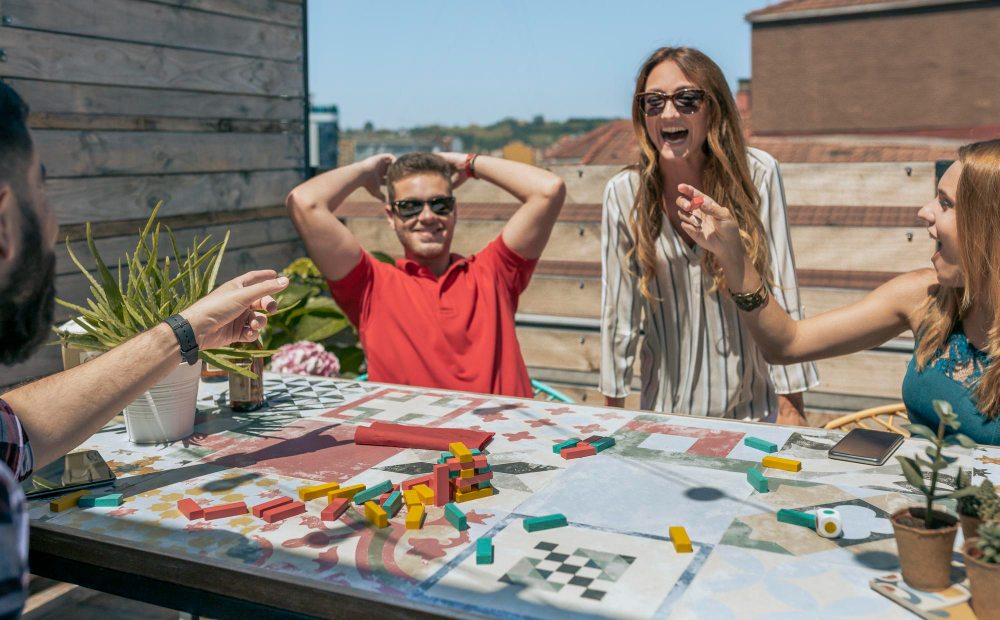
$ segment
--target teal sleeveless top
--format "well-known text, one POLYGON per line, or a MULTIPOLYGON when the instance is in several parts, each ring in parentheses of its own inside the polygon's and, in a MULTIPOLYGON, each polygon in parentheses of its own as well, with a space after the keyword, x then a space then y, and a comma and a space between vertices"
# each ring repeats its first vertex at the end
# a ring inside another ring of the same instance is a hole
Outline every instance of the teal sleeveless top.
POLYGON ((977 350, 967 340, 961 323, 957 323, 954 330, 942 348, 937 351, 922 371, 918 373, 915 354, 909 363, 902 387, 902 397, 912 423, 924 424, 936 432, 939 424, 939 419, 933 408, 933 400, 944 400, 950 403, 961 425, 958 432, 963 433, 979 444, 1000 445, 1000 415, 990 421, 980 413, 975 404, 972 391, 991 361, 987 353, 977 350))

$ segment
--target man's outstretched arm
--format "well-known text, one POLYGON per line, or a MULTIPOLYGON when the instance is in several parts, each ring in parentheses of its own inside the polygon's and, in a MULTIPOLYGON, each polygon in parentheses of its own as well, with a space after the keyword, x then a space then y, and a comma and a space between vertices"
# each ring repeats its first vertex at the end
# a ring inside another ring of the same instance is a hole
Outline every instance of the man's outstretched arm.
POLYGON ((345 278, 361 260, 361 247, 351 232, 335 215, 335 211, 348 196, 361 186, 384 203, 386 199, 379 188, 384 182, 386 169, 396 158, 390 154, 380 154, 350 165, 338 168, 317 176, 296 187, 286 198, 286 207, 296 229, 302 238, 311 259, 326 279, 336 281, 345 278))
MULTIPOLYGON (((30 440, 36 469, 64 455, 84 442, 139 396, 177 367, 181 361, 180 348, 172 329, 163 322, 95 359, 67 371, 56 374, 18 388, 0 396, 13 410, 30 440)), ((288 283, 287 277, 277 278, 275 271, 265 270, 248 273, 228 282, 180 313, 190 324, 200 349, 208 349, 255 339, 268 318, 255 310, 275 311, 277 305, 271 296, 284 289, 288 283)))
MULTIPOLYGON (((522 205, 505 226, 502 233, 504 243, 512 250, 524 258, 532 260, 540 257, 549 239, 550 234, 565 200, 565 184, 557 175, 537 167, 500 158, 479 155, 474 162, 474 171, 477 178, 493 183, 513 195, 522 205)), ((466 155, 456 153, 446 153, 441 155, 458 168, 462 168, 466 155)))

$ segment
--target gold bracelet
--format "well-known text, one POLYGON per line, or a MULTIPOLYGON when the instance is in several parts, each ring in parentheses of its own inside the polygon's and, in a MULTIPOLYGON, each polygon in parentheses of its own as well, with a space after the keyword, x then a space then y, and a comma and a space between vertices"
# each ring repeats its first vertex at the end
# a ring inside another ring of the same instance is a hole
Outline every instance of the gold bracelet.
POLYGON ((740 310, 748 312, 752 311, 761 306, 766 302, 769 296, 769 291, 767 288, 764 279, 757 290, 751 293, 733 293, 730 288, 729 292, 734 302, 740 310))

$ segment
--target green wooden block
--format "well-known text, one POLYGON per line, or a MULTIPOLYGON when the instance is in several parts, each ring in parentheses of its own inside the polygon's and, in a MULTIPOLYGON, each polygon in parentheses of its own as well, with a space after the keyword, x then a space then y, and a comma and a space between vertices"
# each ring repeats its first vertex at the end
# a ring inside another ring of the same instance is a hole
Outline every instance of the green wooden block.
POLYGON ((86 495, 81 497, 78 504, 81 508, 100 507, 114 507, 122 505, 123 501, 123 494, 109 494, 100 496, 94 495, 86 495))
POLYGON ((388 518, 392 518, 400 511, 402 504, 402 495, 400 491, 395 491, 385 501, 382 506, 383 510, 387 513, 388 518))
POLYGON ((575 446, 580 442, 580 439, 571 439, 554 445, 552 450, 554 454, 560 454, 562 449, 575 446))
POLYGON ((489 487, 491 488, 492 486, 490 481, 486 480, 478 483, 478 487, 481 489, 489 487))
POLYGON ((524 519, 523 524, 525 529, 529 532, 533 532, 567 526, 567 520, 565 516, 559 513, 551 515, 524 519))
POLYGON ((468 529, 467 519, 465 514, 454 503, 450 503, 445 506, 445 516, 450 523, 460 531, 468 529))
POLYGON ((476 564, 492 564, 494 557, 492 539, 483 537, 477 540, 476 553, 476 564))
POLYGON ((780 509, 777 514, 777 520, 781 522, 793 524, 816 530, 816 517, 812 514, 786 509, 780 509))
POLYGON ((590 445, 594 447, 598 453, 606 449, 614 446, 616 442, 613 437, 605 437, 590 444, 590 445))
POLYGON ((768 481, 761 473, 754 469, 747 469, 747 481, 760 493, 768 493, 768 481))
POLYGON ((368 501, 375 500, 383 494, 392 491, 393 486, 390 480, 383 481, 384 482, 360 492, 355 495, 354 498, 355 505, 362 505, 368 501))
POLYGON ((749 437, 745 437, 744 444, 749 447, 769 453, 777 452, 778 448, 776 444, 754 437, 747 436, 749 437))

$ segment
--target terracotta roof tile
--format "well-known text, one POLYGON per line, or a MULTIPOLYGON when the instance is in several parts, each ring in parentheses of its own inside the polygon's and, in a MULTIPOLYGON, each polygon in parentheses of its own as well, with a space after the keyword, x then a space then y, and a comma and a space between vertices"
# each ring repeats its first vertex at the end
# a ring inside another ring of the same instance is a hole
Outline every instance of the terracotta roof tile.
POLYGON ((916 3, 923 5, 946 4, 945 0, 938 2, 930 0, 923 2, 912 0, 784 0, 786 1, 770 5, 758 10, 748 13, 745 17, 747 21, 754 21, 760 18, 788 14, 806 12, 818 12, 831 11, 837 9, 847 9, 867 7, 873 5, 886 5, 886 8, 894 8, 890 5, 898 4, 903 5, 912 5, 916 3))

